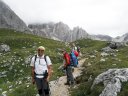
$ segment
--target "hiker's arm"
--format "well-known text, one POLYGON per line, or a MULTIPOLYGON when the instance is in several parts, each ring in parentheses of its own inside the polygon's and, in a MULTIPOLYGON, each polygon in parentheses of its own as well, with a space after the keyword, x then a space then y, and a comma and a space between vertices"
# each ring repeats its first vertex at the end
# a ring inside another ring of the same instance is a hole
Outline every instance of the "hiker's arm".
POLYGON ((35 82, 35 78, 34 78, 35 76, 34 71, 34 67, 32 65, 31 69, 32 81, 33 85, 35 82))
POLYGON ((53 71, 52 69, 52 65, 48 65, 48 75, 47 79, 48 81, 51 76, 53 71))
POLYGON ((52 63, 49 57, 50 56, 46 56, 46 60, 48 71, 47 81, 49 81, 49 79, 51 76, 53 71, 52 68, 52 63))
POLYGON ((66 55, 65 59, 65 63, 64 66, 66 67, 67 66, 69 62, 69 59, 66 55))

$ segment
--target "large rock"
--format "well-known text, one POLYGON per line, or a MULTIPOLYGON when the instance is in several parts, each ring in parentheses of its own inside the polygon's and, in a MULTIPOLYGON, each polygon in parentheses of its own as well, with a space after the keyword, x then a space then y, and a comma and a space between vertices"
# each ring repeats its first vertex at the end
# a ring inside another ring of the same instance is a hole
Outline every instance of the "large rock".
POLYGON ((109 46, 111 47, 109 48, 115 49, 120 48, 126 46, 127 43, 125 42, 110 42, 109 46))
POLYGON ((100 95, 98 96, 117 96, 117 92, 120 92, 122 85, 121 87, 122 83, 121 85, 122 82, 127 82, 128 80, 128 68, 124 68, 118 69, 114 68, 116 69, 110 69, 107 71, 102 73, 96 77, 91 88, 93 91, 94 85, 95 87, 97 83, 98 84, 102 82, 103 82, 105 88, 104 89, 100 95))
POLYGON ((111 53, 115 51, 116 50, 112 49, 108 46, 108 47, 103 48, 100 50, 107 53, 111 53))
POLYGON ((10 51, 10 47, 8 45, 4 44, 0 45, 0 52, 6 52, 10 51))
POLYGON ((11 10, 9 6, 7 6, 4 2, 0 0, 0 28, 4 28, 15 29, 15 30, 23 32, 23 31, 28 32, 29 29, 28 28, 24 22, 11 10))

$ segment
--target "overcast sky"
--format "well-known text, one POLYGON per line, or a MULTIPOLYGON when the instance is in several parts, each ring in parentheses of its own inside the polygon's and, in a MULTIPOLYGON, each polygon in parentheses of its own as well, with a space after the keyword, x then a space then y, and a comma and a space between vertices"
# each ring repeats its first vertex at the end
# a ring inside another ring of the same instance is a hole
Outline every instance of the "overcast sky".
POLYGON ((51 21, 56 23, 57 22, 61 21, 66 24, 72 29, 73 27, 77 26, 81 27, 87 31, 87 33, 92 34, 100 34, 109 35, 113 37, 120 36, 128 32, 128 0, 3 0, 6 4, 10 6, 13 11, 27 24, 38 22, 44 23, 45 22, 49 22, 51 21))

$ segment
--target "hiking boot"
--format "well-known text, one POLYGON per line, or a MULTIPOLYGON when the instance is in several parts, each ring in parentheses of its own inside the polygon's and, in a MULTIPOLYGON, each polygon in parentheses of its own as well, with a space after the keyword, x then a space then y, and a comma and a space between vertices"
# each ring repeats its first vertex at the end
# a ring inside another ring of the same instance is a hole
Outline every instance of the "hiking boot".
POLYGON ((69 81, 64 84, 66 85, 71 85, 71 81, 69 81))
POLYGON ((74 88, 75 84, 76 83, 72 83, 68 84, 70 86, 68 87, 74 88))
POLYGON ((71 82, 71 85, 75 85, 75 82, 71 82))
POLYGON ((69 82, 65 82, 67 83, 64 83, 64 85, 69 85, 69 82))
POLYGON ((72 67, 72 72, 74 72, 74 67, 72 67))

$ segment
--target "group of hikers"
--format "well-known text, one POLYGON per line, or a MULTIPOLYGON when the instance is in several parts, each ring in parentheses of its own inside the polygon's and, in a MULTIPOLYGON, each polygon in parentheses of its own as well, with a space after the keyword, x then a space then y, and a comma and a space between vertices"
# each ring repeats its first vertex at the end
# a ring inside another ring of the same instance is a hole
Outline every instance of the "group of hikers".
MULTIPOLYGON (((37 49, 37 53, 36 55, 32 57, 30 65, 32 67, 31 72, 32 70, 32 83, 35 84, 35 82, 37 87, 38 93, 41 96, 50 96, 50 92, 49 92, 50 90, 48 82, 50 77, 51 77, 53 71, 52 68, 52 63, 49 57, 50 56, 48 56, 44 54, 45 50, 45 47, 41 46, 40 45, 37 49)), ((64 62, 63 63, 64 69, 66 70, 67 82, 65 82, 65 85, 74 85, 75 83, 74 78, 72 73, 72 69, 73 67, 77 67, 78 63, 78 58, 77 58, 80 53, 80 50, 78 46, 77 48, 73 42, 70 54, 65 51, 67 50, 63 49, 61 50, 63 57, 64 62)))

